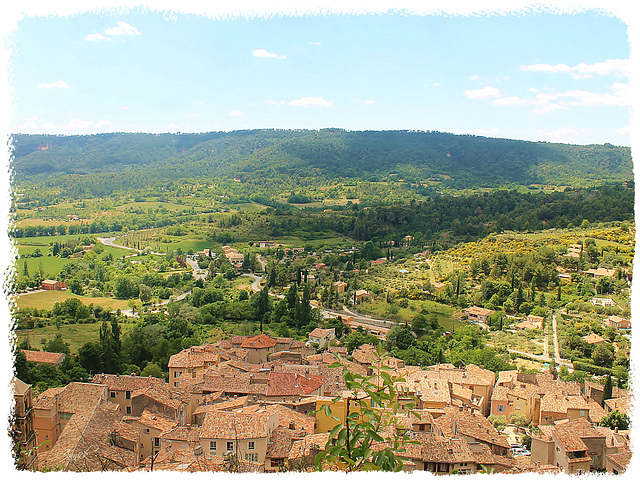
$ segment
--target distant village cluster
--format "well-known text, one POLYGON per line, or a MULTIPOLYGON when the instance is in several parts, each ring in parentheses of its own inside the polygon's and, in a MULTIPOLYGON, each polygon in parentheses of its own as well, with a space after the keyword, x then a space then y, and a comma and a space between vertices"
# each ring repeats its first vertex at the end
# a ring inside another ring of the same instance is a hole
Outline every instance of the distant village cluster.
MULTIPOLYGON (((31 386, 14 378, 17 430, 23 433, 23 450, 33 452, 22 460, 43 470, 83 471, 272 472, 314 470, 314 457, 326 447, 332 427, 345 421, 349 394, 340 368, 329 368, 337 360, 351 373, 366 376, 380 376, 380 360, 373 345, 361 345, 348 356, 346 347, 335 345, 335 329, 315 328, 306 341, 260 335, 238 336, 185 349, 170 357, 168 382, 159 378, 117 374, 95 374, 88 383, 73 382, 63 387, 50 388, 32 399, 31 386), (327 416, 324 406, 331 405, 332 415, 327 416), (328 347, 319 354, 315 346, 328 347)), ((384 357, 383 365, 398 377, 396 402, 400 405, 394 428, 408 432, 412 442, 406 445, 404 471, 428 471, 437 474, 491 472, 550 472, 583 473, 593 471, 624 472, 631 456, 629 431, 598 425, 612 411, 630 414, 631 400, 629 391, 596 383, 558 380, 550 373, 493 372, 472 363, 458 368, 448 363, 426 367, 408 366, 398 358, 384 357), (516 413, 520 421, 497 430, 495 418, 513 418, 516 413), (524 425, 531 425, 529 444, 523 447, 524 425)), ((60 364, 62 354, 26 351, 28 361, 60 364)))

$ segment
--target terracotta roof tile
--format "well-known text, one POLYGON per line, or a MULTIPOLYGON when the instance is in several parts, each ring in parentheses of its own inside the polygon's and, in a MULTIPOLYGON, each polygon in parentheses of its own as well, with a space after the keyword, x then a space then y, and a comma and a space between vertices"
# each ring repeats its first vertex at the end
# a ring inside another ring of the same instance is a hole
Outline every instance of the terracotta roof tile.
POLYGON ((107 387, 102 385, 98 385, 86 383, 73 382, 64 387, 54 388, 48 389, 40 395, 35 403, 35 408, 50 409, 57 400, 59 412, 78 413, 95 407, 107 398, 107 387))
POLYGON ((613 398, 605 400, 605 403, 611 411, 616 410, 620 411, 622 413, 629 415, 631 414, 631 406, 628 398, 623 397, 621 398, 613 398))
POLYGON ((287 428, 288 427, 278 426, 271 434, 269 443, 268 443, 266 451, 266 458, 270 459, 273 458, 288 458, 291 452, 293 442, 302 438, 306 435, 305 431, 287 428))
POLYGON ((207 439, 243 439, 266 438, 269 436, 271 430, 277 426, 277 414, 273 413, 269 414, 266 410, 258 410, 251 413, 247 413, 220 411, 206 413, 200 432, 200 438, 207 439))
POLYGON ((126 421, 130 422, 135 421, 143 425, 153 428, 162 432, 169 430, 174 427, 179 423, 175 420, 156 413, 150 411, 145 409, 139 417, 132 417, 126 421))
POLYGON ((197 442, 199 439, 201 428, 200 426, 192 425, 190 426, 176 426, 170 429, 163 432, 160 436, 161 439, 166 440, 180 441, 191 442, 197 442))
POLYGON ((299 460, 308 457, 312 454, 312 449, 317 448, 321 451, 323 450, 329 438, 329 433, 320 433, 318 434, 308 435, 301 439, 294 441, 289 456, 289 460, 299 460))
POLYGON ((459 435, 464 435, 475 439, 483 443, 500 446, 509 449, 509 443, 493 426, 485 417, 479 414, 475 414, 465 411, 458 411, 454 408, 447 408, 444 415, 433 420, 444 436, 455 437, 459 435))
POLYGON ((110 391, 134 391, 143 388, 156 385, 166 385, 166 383, 163 379, 152 377, 144 377, 132 375, 104 374, 97 374, 92 377, 92 383, 106 385, 110 391))
POLYGON ((280 404, 254 404, 256 405, 247 406, 237 410, 236 411, 243 413, 251 413, 263 410, 269 414, 276 413, 278 414, 278 425, 284 428, 289 428, 293 427, 294 430, 302 430, 309 434, 313 434, 315 423, 315 417, 301 413, 280 404))
POLYGON ((118 470, 135 465, 137 461, 135 452, 114 445, 110 434, 115 431, 126 432, 133 434, 130 426, 121 422, 122 415, 117 411, 118 405, 105 402, 92 409, 73 415, 54 446, 40 462, 39 466, 60 467, 65 471, 95 471, 103 469, 112 470, 118 470))
POLYGON ((268 389, 266 394, 268 397, 281 396, 304 395, 308 395, 312 394, 321 388, 324 382, 321 377, 313 375, 304 376, 296 373, 270 372, 268 379, 268 389))
POLYGON ((277 344, 277 340, 268 336, 264 334, 261 334, 254 337, 251 337, 244 340, 240 346, 244 349, 257 349, 272 348, 277 344))
POLYGON ((420 460, 425 462, 446 463, 452 464, 455 463, 475 463, 476 460, 466 441, 460 438, 446 438, 434 433, 430 434, 424 434, 416 435, 416 439, 418 439, 422 447, 420 460))
POLYGON ((30 362, 53 364, 61 362, 64 358, 65 354, 61 353, 57 353, 49 352, 26 350, 22 350, 26 357, 26 360, 30 362))
POLYGON ((621 467, 626 469, 630 462, 633 455, 631 451, 626 451, 624 452, 611 454, 607 455, 608 460, 609 459, 621 467))

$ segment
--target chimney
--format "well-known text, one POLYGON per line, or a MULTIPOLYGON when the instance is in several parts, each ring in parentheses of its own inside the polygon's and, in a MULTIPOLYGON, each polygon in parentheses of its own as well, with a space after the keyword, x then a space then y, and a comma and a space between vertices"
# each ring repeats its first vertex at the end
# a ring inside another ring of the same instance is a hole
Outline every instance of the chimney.
POLYGON ((295 425, 294 421, 290 421, 289 425, 289 429, 293 430, 295 429, 295 425))

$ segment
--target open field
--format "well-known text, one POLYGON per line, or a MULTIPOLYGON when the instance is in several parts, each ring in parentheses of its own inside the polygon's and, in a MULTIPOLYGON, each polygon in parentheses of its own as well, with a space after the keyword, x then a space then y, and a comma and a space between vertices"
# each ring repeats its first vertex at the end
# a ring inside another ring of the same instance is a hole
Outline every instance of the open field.
MULTIPOLYGON (((88 305, 100 306, 111 311, 129 309, 128 301, 106 297, 88 297, 76 295, 67 290, 63 291, 39 291, 18 296, 15 300, 17 308, 23 308, 27 307, 41 309, 51 309, 55 303, 62 302, 70 298, 78 298, 83 304, 88 305)), ((139 305, 138 300, 135 304, 139 305)))
MULTIPOLYGON (((99 337, 100 322, 85 324, 77 324, 61 325, 59 329, 54 325, 51 325, 27 331, 20 331, 15 333, 18 344, 28 337, 32 348, 41 349, 43 344, 53 339, 57 333, 61 334, 64 341, 68 343, 72 354, 76 354, 78 350, 84 343, 98 341, 99 337)), ((120 323, 122 336, 133 324, 120 323)))
POLYGON ((144 201, 145 202, 136 202, 126 203, 118 206, 114 208, 115 210, 124 211, 128 209, 134 209, 155 210, 161 207, 169 211, 174 211, 179 212, 191 209, 192 205, 178 204, 177 203, 144 201))
POLYGON ((234 206, 236 210, 244 212, 253 212, 263 210, 267 208, 266 206, 261 204, 255 203, 241 203, 234 206))
POLYGON ((502 331, 491 332, 491 338, 490 343, 496 347, 502 347, 527 353, 537 355, 542 355, 544 352, 544 346, 531 341, 531 339, 543 339, 543 331, 535 332, 532 334, 526 331, 522 331, 514 334, 510 334, 502 331))

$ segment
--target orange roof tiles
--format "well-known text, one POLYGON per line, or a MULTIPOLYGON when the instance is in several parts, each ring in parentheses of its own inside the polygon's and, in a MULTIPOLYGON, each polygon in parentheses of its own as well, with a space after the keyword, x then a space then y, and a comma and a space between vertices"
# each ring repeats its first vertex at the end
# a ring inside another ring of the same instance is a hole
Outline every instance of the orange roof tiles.
POLYGON ((242 342, 241 347, 244 349, 256 349, 273 348, 278 343, 276 339, 270 337, 264 334, 261 334, 254 337, 247 338, 242 342))
POLYGON ((267 438, 271 430, 277 426, 277 413, 270 414, 265 410, 257 410, 247 414, 236 411, 230 412, 223 411, 211 412, 206 413, 200 432, 200 438, 209 439, 222 439, 237 440, 244 439, 267 438))
POLYGON ((20 350, 25 354, 27 361, 31 362, 52 364, 56 365, 62 362, 66 354, 60 353, 46 352, 27 350, 20 350))
POLYGON ((166 431, 176 426, 178 422, 177 421, 164 416, 157 413, 151 412, 149 410, 145 409, 139 417, 135 417, 130 420, 136 421, 151 428, 162 431, 166 431))
POLYGON ((59 411, 69 413, 79 413, 95 407, 107 398, 107 387, 102 385, 98 385, 86 383, 72 382, 64 387, 52 388, 48 389, 39 396, 34 406, 39 409, 50 409, 57 402, 59 411))
POLYGON ((450 437, 455 437, 459 435, 467 436, 475 439, 483 443, 499 446, 508 449, 509 445, 508 441, 501 435, 485 417, 479 414, 475 414, 465 411, 458 411, 454 408, 448 408, 443 416, 434 419, 434 422, 444 435, 450 437))
POLYGON ((127 436, 132 435, 131 427, 121 422, 122 416, 117 410, 119 406, 105 402, 92 409, 73 415, 54 446, 46 455, 39 459, 39 465, 54 468, 60 468, 64 471, 83 471, 118 470, 135 465, 137 461, 135 452, 114 445, 110 434, 114 431, 127 432, 127 436))
POLYGON ((314 375, 310 375, 306 376, 295 373, 271 372, 268 378, 268 389, 266 394, 268 397, 281 396, 304 395, 309 395, 321 388, 324 382, 321 377, 314 375))
POLYGON ((167 385, 163 379, 152 377, 143 377, 132 375, 103 374, 97 374, 92 377, 92 383, 106 385, 110 391, 132 391, 156 385, 167 385))

